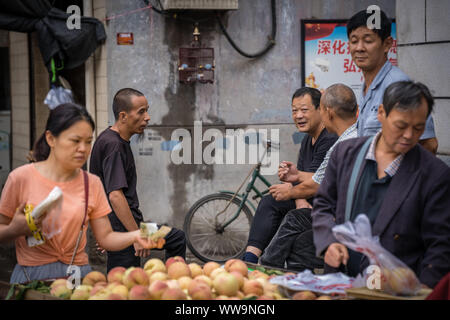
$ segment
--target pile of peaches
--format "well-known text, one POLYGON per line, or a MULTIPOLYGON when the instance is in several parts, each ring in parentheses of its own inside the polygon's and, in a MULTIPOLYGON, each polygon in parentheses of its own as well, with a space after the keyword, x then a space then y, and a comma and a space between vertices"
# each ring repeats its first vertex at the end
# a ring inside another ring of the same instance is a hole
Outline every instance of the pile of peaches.
POLYGON ((203 267, 196 263, 187 264, 182 257, 170 257, 165 264, 161 259, 153 258, 147 261, 143 268, 135 267, 126 268, 122 267, 117 267, 110 270, 107 276, 97 271, 92 271, 84 277, 81 284, 71 291, 66 279, 57 279, 50 285, 50 293, 54 296, 65 299, 80 300, 208 300, 215 299, 219 300, 266 299, 288 299, 279 292, 277 285, 270 283, 270 276, 258 270, 249 271, 247 266, 243 261, 236 259, 228 260, 223 267, 217 262, 207 262, 203 267))

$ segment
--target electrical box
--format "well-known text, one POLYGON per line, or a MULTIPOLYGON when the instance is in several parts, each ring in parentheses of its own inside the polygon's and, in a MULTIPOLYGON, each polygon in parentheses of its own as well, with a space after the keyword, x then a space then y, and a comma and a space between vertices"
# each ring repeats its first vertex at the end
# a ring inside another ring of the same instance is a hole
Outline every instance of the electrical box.
POLYGON ((238 0, 164 0, 162 2, 164 10, 238 10, 238 0))

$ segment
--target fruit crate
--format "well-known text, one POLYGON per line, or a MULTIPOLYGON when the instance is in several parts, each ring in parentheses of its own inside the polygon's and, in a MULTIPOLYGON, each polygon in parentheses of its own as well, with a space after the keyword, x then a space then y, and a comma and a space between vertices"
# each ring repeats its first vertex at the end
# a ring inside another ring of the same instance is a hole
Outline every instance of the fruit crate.
MULTIPOLYGON (((62 299, 52 296, 49 294, 43 293, 36 290, 31 289, 27 289, 25 293, 23 299, 26 300, 62 300, 62 299)), ((12 284, 8 283, 9 282, 0 281, 0 300, 5 300, 11 288, 12 284)), ((14 293, 10 300, 15 300, 20 291, 20 286, 22 285, 18 285, 15 289, 14 293)), ((50 285, 50 282, 45 284, 50 285)))

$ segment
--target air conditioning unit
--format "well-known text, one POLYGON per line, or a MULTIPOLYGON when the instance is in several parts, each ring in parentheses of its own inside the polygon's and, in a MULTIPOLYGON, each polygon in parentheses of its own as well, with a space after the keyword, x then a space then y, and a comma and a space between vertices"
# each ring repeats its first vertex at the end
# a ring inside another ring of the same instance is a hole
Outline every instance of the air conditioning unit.
POLYGON ((164 10, 238 10, 238 0, 165 0, 161 2, 163 3, 164 10))

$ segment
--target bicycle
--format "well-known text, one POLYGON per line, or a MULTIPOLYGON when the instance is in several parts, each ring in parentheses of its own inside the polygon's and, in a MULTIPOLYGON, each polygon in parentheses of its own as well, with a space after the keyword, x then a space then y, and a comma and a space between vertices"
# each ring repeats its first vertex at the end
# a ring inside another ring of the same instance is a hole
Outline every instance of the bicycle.
POLYGON ((195 256, 204 262, 213 261, 221 263, 233 258, 241 258, 245 251, 249 232, 253 217, 256 208, 249 199, 250 192, 254 191, 256 194, 251 197, 254 200, 261 198, 270 191, 267 189, 261 192, 255 185, 256 180, 259 179, 269 188, 271 185, 264 176, 261 175, 260 171, 264 157, 274 147, 269 139, 264 143, 265 149, 263 154, 256 165, 254 165, 247 176, 239 187, 236 192, 221 190, 217 193, 207 195, 198 200, 189 210, 185 218, 183 229, 185 233, 188 247, 195 256), (246 188, 245 192, 239 195, 239 192, 249 178, 251 174, 252 177, 246 188))

